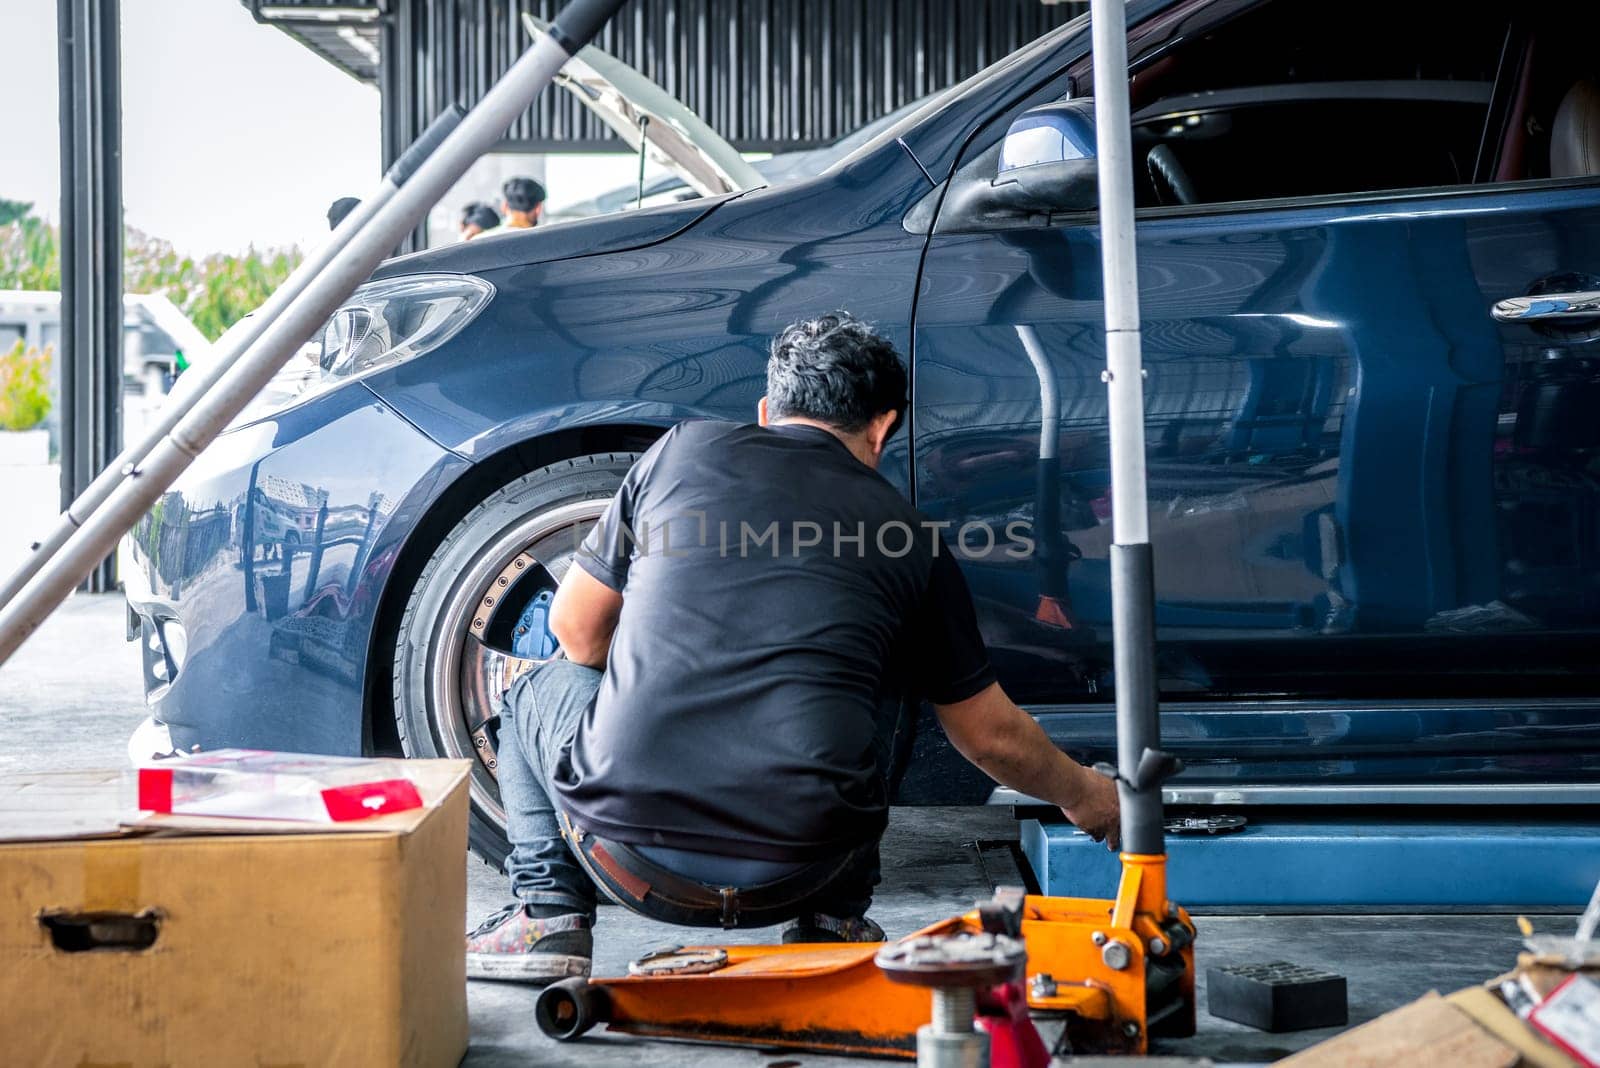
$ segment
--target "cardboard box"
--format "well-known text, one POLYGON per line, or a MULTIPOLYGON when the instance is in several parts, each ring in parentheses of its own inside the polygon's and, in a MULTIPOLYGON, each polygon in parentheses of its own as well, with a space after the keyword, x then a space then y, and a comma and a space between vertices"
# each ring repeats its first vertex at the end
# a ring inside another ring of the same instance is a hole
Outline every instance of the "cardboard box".
POLYGON ((1491 992, 1490 986, 1469 988, 1442 998, 1433 993, 1276 1063, 1287 1068, 1387 1068, 1391 1065, 1405 1065, 1409 1068, 1578 1068, 1577 1063, 1533 1031, 1491 992))
POLYGON ((410 766, 429 807, 331 827, 255 821, 150 817, 125 827, 116 809, 119 773, 0 777, 0 1021, 5 1063, 36 1065, 457 1065, 468 1041, 464 969, 467 761, 420 761, 410 766))
POLYGON ((1390 1068, 1403 1065, 1409 1068, 1518 1068, 1519 1053, 1482 1028, 1471 1017, 1433 992, 1418 1000, 1276 1063, 1287 1068, 1390 1068))
POLYGON ((1446 1000, 1473 1019, 1477 1024, 1517 1051, 1520 1056, 1518 1068, 1577 1068, 1576 1062, 1547 1041, 1525 1023, 1486 986, 1469 988, 1449 995, 1446 1000))

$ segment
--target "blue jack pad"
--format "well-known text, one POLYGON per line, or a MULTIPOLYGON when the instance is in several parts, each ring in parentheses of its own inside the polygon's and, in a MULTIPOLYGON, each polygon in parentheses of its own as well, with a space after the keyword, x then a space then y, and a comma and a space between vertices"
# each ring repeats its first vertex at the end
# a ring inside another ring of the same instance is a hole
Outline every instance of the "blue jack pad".
MULTIPOLYGON (((1600 879, 1600 834, 1593 825, 1482 823, 1472 822, 1382 823, 1331 819, 1319 822, 1251 824, 1231 834, 1167 836, 1169 896, 1186 907, 1218 906, 1481 907, 1512 908, 1583 907, 1600 879)), ((1120 870, 1118 857, 1069 825, 1022 821, 1020 843, 1045 895, 1098 898, 1113 898, 1120 870)))

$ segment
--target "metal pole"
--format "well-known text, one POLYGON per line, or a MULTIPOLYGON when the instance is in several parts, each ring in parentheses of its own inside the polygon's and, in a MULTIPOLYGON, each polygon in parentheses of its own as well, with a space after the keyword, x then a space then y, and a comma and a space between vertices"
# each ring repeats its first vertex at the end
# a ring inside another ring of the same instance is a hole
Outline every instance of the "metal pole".
MULTIPOLYGON (((415 136, 418 107, 416 46, 414 39, 416 16, 412 0, 389 0, 387 11, 380 23, 380 60, 379 73, 383 159, 386 167, 396 160, 415 136)), ((411 252, 426 248, 427 222, 425 217, 401 245, 401 252, 411 252)))
MULTIPOLYGON (((387 177, 296 270, 275 290, 261 308, 229 330, 213 349, 211 361, 188 371, 141 439, 128 445, 99 471, 91 483, 69 504, 19 568, 0 583, 0 609, 10 602, 47 561, 54 556, 91 513, 105 502, 120 483, 237 362, 271 322, 291 303, 349 242, 352 236, 390 200, 398 187, 387 177)), ((459 121, 459 112, 450 111, 441 120, 459 121)), ((116 323, 120 339, 120 314, 116 323)))
MULTIPOLYGON (((122 222, 121 218, 119 0, 57 0, 60 105, 61 191, 61 498, 63 505, 112 465, 120 437, 123 371, 122 222)), ((99 562, 87 578, 90 591, 102 593, 116 586, 114 559, 109 557, 99 562)))
MULTIPOLYGON (((190 370, 139 440, 127 445, 112 460, 97 464, 95 478, 68 503, 50 530, 34 544, 32 552, 15 571, 0 582, 0 609, 11 602, 45 563, 56 554, 89 515, 109 497, 112 491, 222 377, 270 323, 286 308, 390 199, 398 187, 392 167, 383 182, 308 256, 253 314, 236 324, 219 340, 208 363, 190 370)), ((413 167, 454 128, 466 111, 452 104, 423 133, 407 152, 413 167)), ((63 201, 68 206, 88 182, 76 179, 66 164, 78 154, 68 152, 69 123, 63 122, 63 201)), ((74 274, 66 259, 71 247, 71 211, 64 207, 63 308, 66 313, 77 305, 70 288, 74 274)), ((120 210, 115 218, 116 263, 103 265, 102 274, 120 279, 121 228, 120 210)), ((117 383, 121 373, 121 317, 119 288, 115 323, 117 383)), ((72 315, 63 315, 64 346, 70 352, 76 347, 71 332, 72 315)), ((63 470, 64 486, 83 487, 83 480, 67 481, 69 463, 64 455, 63 470)), ((81 0, 61 0, 63 17, 81 0)), ((62 397, 70 397, 68 377, 62 376, 62 397)), ((64 22, 61 35, 64 49, 70 44, 64 22)))
POLYGON ((262 320, 258 335, 213 388, 199 397, 171 430, 110 493, 103 506, 84 518, 81 526, 0 614, 0 664, 9 656, 194 460, 405 236, 477 158, 494 146, 572 55, 586 44, 626 0, 571 0, 549 31, 535 42, 430 154, 421 143, 413 149, 426 158, 401 157, 384 181, 395 186, 381 206, 368 212, 325 266, 278 315, 262 320))
POLYGON ((1110 549, 1118 767, 1123 851, 1151 855, 1164 852, 1160 777, 1139 774, 1146 753, 1160 750, 1155 661, 1154 592, 1146 490, 1143 378, 1135 233, 1125 0, 1091 0, 1091 14, 1107 364, 1103 379, 1107 384, 1114 541, 1110 549))

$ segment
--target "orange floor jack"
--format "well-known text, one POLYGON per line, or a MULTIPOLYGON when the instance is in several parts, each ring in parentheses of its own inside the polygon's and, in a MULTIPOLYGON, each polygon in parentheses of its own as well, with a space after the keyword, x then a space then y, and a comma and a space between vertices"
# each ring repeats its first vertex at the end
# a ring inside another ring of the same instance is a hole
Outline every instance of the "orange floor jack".
POLYGON ((626 978, 565 981, 545 989, 536 1004, 537 1023, 549 1037, 572 1041, 599 1023, 625 1033, 728 1044, 905 1057, 933 1064, 990 1064, 995 1068, 1042 1068, 1049 1060, 1027 1011, 1060 1017, 1065 1025, 1057 1051, 1144 1053, 1151 1036, 1182 1037, 1195 1032, 1193 926, 1186 913, 1165 899, 1165 855, 1123 855, 1124 874, 1115 901, 1034 896, 1007 889, 969 913, 941 921, 895 943, 670 947, 633 963, 626 978), (962 1051, 991 1046, 988 1061, 969 1059, 962 1051))

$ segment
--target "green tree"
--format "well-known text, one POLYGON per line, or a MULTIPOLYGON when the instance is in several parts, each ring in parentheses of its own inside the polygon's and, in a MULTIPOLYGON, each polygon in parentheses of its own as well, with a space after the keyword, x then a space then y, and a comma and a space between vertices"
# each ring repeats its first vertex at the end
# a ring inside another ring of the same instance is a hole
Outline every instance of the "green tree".
MULTIPOLYGON (((187 314, 203 334, 214 341, 240 319, 259 306, 303 258, 299 248, 249 249, 242 255, 217 254, 197 260, 179 253, 168 243, 129 226, 124 231, 124 286, 127 293, 162 293, 187 314)), ((32 213, 30 204, 0 198, 0 289, 60 290, 59 231, 32 213)))
POLYGON ((0 197, 0 226, 9 225, 31 213, 32 203, 12 200, 0 197))
POLYGON ((0 288, 55 291, 60 289, 59 241, 55 228, 31 214, 31 205, 16 201, 0 200, 0 219, 11 215, 11 221, 0 225, 0 288))
POLYGON ((0 355, 0 431, 27 431, 45 422, 51 406, 51 396, 48 375, 51 351, 48 346, 43 350, 27 348, 20 337, 9 350, 0 355))

